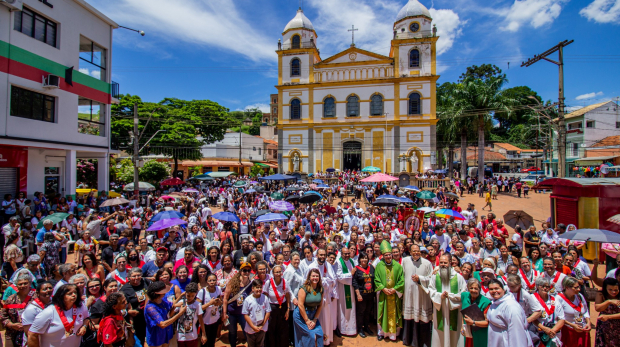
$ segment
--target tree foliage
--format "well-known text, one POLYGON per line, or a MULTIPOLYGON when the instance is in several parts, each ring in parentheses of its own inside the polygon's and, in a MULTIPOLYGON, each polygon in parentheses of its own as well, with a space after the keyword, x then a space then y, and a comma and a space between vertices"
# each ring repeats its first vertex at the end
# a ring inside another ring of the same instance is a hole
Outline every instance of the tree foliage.
POLYGON ((263 173, 263 167, 257 164, 255 164, 251 167, 250 172, 250 176, 253 177, 257 177, 258 175, 263 173))
POLYGON ((154 160, 148 160, 139 170, 139 177, 140 181, 150 182, 148 183, 156 184, 170 176, 170 170, 169 166, 165 163, 154 160))
POLYGON ((479 79, 485 81, 487 81, 493 78, 497 78, 506 79, 506 74, 503 74, 500 68, 493 64, 483 64, 479 66, 474 65, 466 68, 466 70, 459 78, 458 83, 462 83, 464 81, 468 78, 479 79))
POLYGON ((179 160, 196 160, 202 157, 200 148, 207 144, 222 140, 227 129, 233 124, 228 115, 228 109, 210 100, 194 100, 188 101, 175 98, 166 98, 159 103, 143 102, 139 96, 122 95, 119 104, 112 106, 112 122, 111 122, 113 141, 129 154, 133 154, 132 139, 130 135, 133 131, 133 110, 134 104, 138 104, 139 126, 139 132, 143 135, 139 142, 141 148, 158 130, 164 130, 156 135, 145 149, 139 154, 162 154, 170 157, 174 160, 176 172, 179 160))
POLYGON ((97 187, 98 177, 97 165, 98 163, 97 159, 78 159, 76 167, 77 183, 80 184, 84 184, 91 188, 97 187))

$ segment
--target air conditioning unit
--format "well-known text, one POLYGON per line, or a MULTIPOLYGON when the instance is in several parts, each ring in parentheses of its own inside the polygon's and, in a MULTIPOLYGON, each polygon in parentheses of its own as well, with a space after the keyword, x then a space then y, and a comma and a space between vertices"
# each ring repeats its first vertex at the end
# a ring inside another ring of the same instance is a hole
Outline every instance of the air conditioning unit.
POLYGON ((11 10, 21 11, 23 6, 23 0, 0 0, 0 4, 5 6, 9 8, 11 10))
POLYGON ((43 76, 43 88, 50 89, 60 88, 59 87, 60 79, 58 76, 54 75, 49 75, 47 76, 43 76))

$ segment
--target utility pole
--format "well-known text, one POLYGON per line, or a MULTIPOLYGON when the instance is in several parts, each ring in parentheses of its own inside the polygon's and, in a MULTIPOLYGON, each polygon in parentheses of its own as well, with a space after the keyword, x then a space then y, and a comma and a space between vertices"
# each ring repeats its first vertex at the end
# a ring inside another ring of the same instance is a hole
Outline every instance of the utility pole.
POLYGON ((539 55, 535 55, 535 56, 522 63, 521 67, 528 67, 541 60, 546 60, 559 66, 559 88, 558 121, 558 177, 562 178, 566 177, 566 130, 564 114, 564 94, 563 53, 563 48, 574 42, 574 40, 565 40, 550 49, 539 55), (557 62, 546 57, 556 52, 557 51, 559 55, 557 62))
POLYGON ((139 173, 138 169, 139 153, 139 125, 138 108, 137 103, 134 103, 134 121, 133 140, 133 144, 134 148, 133 152, 134 168, 134 195, 138 200, 139 194, 139 173))
POLYGON ((243 174, 242 154, 242 133, 241 129, 243 122, 241 122, 239 126, 239 162, 240 166, 239 171, 240 171, 240 175, 243 174))

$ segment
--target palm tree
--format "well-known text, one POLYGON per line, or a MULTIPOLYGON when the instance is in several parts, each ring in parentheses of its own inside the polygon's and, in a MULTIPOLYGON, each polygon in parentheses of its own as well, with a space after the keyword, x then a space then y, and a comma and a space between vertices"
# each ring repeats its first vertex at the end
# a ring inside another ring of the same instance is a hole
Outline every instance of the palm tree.
POLYGON ((478 178, 479 182, 484 182, 484 170, 485 130, 490 129, 491 123, 493 116, 510 117, 512 113, 511 109, 512 105, 516 104, 516 101, 506 96, 502 88, 508 80, 503 76, 489 78, 484 80, 470 77, 467 78, 457 85, 452 92, 454 99, 454 107, 461 112, 462 118, 468 118, 476 116, 475 123, 478 133, 478 178))

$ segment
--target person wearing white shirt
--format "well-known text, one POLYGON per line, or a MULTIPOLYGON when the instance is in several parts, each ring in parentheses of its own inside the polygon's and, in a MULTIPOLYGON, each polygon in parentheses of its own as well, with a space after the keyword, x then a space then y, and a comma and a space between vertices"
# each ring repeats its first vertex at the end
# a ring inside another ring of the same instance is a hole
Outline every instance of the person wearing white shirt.
POLYGON ((348 243, 350 239, 351 235, 350 226, 346 221, 343 225, 343 229, 339 234, 342 236, 343 240, 344 243, 348 243))
POLYGON ((344 218, 344 223, 348 223, 350 227, 354 226, 358 226, 359 228, 359 222, 357 217, 353 214, 354 210, 349 208, 348 213, 344 218))
POLYGON ((528 325, 537 321, 541 317, 543 308, 542 308, 541 304, 537 301, 535 297, 522 287, 522 280, 519 275, 513 274, 508 274, 506 277, 506 283, 510 291, 513 295, 516 301, 520 304, 524 311, 527 317, 527 321, 528 325))

